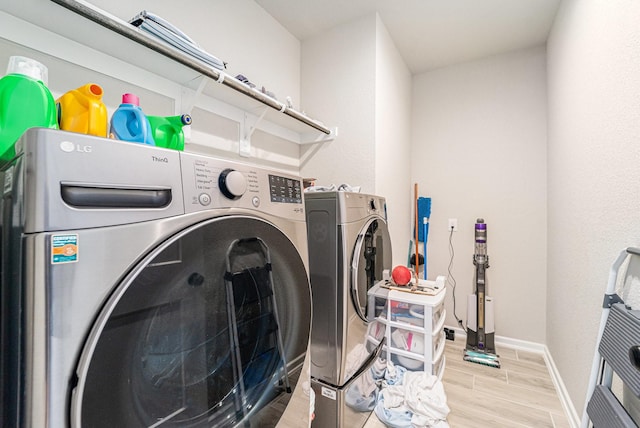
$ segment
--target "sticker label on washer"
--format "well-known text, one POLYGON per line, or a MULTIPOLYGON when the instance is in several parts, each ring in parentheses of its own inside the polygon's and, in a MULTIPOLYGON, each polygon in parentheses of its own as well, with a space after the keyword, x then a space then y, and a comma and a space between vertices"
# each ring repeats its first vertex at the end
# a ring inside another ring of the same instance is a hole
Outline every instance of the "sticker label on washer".
POLYGON ((321 391, 322 396, 326 397, 332 400, 336 400, 336 391, 322 386, 321 391))
POLYGON ((73 263, 78 261, 78 234, 68 234, 66 235, 53 235, 51 239, 51 251, 52 257, 51 264, 73 263))

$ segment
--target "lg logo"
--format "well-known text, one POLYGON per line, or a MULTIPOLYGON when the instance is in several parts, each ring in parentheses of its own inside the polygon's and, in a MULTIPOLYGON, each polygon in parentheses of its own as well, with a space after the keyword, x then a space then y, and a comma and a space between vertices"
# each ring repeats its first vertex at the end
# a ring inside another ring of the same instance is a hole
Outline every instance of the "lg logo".
POLYGON ((69 141, 64 141, 60 143, 60 147, 62 151, 69 153, 74 152, 91 153, 92 151, 92 147, 93 146, 76 144, 69 141))

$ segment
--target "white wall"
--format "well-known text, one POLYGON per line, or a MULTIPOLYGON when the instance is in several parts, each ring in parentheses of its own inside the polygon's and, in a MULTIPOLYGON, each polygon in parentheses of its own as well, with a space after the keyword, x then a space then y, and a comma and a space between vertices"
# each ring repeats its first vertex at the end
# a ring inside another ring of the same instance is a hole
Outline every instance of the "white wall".
POLYGON ((548 42, 549 119, 548 180, 548 253, 547 344, 577 411, 581 412, 584 402, 609 267, 620 251, 626 247, 640 245, 640 81, 640 3, 633 0, 608 1, 604 0, 583 1, 567 0, 562 3, 548 42))
POLYGON ((375 74, 376 42, 376 15, 370 15, 354 22, 333 28, 327 32, 303 41, 301 47, 301 66, 302 80, 301 91, 304 110, 306 105, 313 105, 313 114, 328 124, 338 127, 338 136, 331 142, 301 147, 302 176, 317 178, 317 185, 344 184, 362 187, 362 192, 375 193, 375 74))
MULTIPOLYGON (((545 343, 546 323, 546 103, 545 48, 534 48, 449 67, 414 76, 413 90, 411 168, 413 181, 418 182, 420 195, 433 198, 428 245, 428 276, 446 275, 450 259, 448 218, 458 218, 458 231, 453 233, 452 240, 455 255, 452 271, 455 282, 456 311, 459 318, 466 320, 466 298, 474 289, 472 255, 474 251, 474 225, 477 217, 483 217, 488 227, 488 250, 490 265, 488 272, 488 294, 494 298, 496 335, 541 343, 545 343)), ((453 313, 452 287, 447 288, 447 325, 457 326, 453 313)))
POLYGON ((406 250, 411 227, 412 199, 412 190, 409 171, 410 161, 411 88, 412 82, 411 74, 397 50, 383 22, 378 17, 377 22, 375 105, 375 136, 376 140, 375 163, 375 193, 386 196, 393 253, 393 265, 406 264, 406 250))
POLYGON ((303 176, 316 178, 319 185, 344 184, 361 187, 363 192, 386 196, 394 264, 404 264, 406 260, 406 245, 410 222, 408 207, 410 203, 409 164, 411 76, 381 20, 374 14, 334 28, 302 42, 302 96, 304 105, 314 105, 314 113, 324 121, 338 127, 338 136, 333 142, 301 147, 302 171, 303 176))

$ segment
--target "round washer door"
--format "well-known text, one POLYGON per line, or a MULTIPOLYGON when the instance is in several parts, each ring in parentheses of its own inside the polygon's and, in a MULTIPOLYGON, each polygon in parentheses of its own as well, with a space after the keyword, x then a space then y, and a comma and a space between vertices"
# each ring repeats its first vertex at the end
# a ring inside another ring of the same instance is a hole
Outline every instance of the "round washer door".
POLYGON ((367 322, 368 290, 382 279, 382 270, 391 268, 392 258, 390 237, 386 223, 380 218, 373 218, 368 221, 360 232, 355 243, 351 266, 351 280, 350 289, 352 301, 358 315, 363 321, 367 322))
POLYGON ((71 423, 73 427, 220 427, 235 426, 250 419, 252 426, 275 426, 296 384, 308 343, 311 317, 311 301, 307 275, 302 259, 291 241, 274 225, 259 219, 235 216, 217 218, 188 228, 160 245, 128 274, 109 299, 90 333, 77 368, 78 382, 71 399, 71 423))

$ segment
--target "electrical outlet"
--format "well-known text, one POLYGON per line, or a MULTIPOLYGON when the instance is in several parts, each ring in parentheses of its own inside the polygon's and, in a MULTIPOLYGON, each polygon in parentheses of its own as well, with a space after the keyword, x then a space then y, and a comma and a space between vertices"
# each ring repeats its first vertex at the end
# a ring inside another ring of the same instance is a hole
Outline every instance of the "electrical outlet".
POLYGON ((455 341, 455 331, 452 329, 446 328, 445 326, 444 330, 446 337, 447 340, 455 341))
POLYGON ((457 231, 457 219, 455 218, 449 218, 448 221, 448 231, 449 231, 453 230, 454 232, 457 231))

